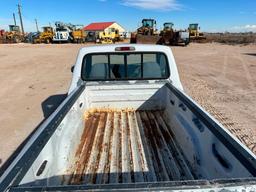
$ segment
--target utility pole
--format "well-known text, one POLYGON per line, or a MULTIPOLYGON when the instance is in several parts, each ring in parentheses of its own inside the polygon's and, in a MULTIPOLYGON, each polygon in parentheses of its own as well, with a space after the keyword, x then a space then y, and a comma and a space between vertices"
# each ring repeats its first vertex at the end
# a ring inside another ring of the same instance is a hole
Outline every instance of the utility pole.
POLYGON ((15 13, 13 13, 14 24, 16 27, 17 23, 16 25, 16 20, 15 13))
POLYGON ((37 32, 39 32, 37 20, 36 18, 35 20, 37 32))
POLYGON ((23 36, 24 34, 24 30, 22 18, 21 10, 21 6, 22 5, 18 4, 18 12, 20 20, 21 28, 23 36))

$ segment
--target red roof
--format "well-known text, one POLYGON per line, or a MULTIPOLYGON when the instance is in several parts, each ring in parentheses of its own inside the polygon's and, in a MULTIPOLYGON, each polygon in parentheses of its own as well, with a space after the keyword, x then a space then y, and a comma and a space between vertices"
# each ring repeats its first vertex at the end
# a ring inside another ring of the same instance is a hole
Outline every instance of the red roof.
POLYGON ((105 29, 114 23, 116 22, 100 22, 98 23, 92 23, 88 25, 85 27, 84 26, 84 30, 89 31, 101 31, 105 29))

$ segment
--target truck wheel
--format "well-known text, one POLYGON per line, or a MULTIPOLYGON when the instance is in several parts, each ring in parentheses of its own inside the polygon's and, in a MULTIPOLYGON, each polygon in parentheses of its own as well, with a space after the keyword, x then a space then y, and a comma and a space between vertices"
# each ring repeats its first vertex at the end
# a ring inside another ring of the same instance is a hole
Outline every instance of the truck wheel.
POLYGON ((46 39, 46 44, 49 44, 50 43, 50 39, 46 39))

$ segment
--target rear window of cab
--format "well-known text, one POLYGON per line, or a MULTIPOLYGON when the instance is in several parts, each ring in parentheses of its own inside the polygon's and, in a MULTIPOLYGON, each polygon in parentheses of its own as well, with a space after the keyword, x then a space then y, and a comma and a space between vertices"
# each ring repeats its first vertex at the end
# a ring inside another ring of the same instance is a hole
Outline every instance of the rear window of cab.
POLYGON ((159 52, 141 53, 138 52, 134 53, 106 53, 88 54, 84 56, 82 66, 81 76, 83 80, 87 81, 100 80, 104 81, 105 80, 132 80, 155 79, 167 79, 170 75, 169 67, 167 57, 164 53, 159 52))

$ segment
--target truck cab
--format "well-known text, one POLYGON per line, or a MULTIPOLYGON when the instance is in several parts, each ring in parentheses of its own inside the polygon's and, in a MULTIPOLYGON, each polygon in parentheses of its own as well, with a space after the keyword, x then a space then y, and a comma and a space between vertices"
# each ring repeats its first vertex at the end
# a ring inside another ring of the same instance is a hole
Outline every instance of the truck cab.
POLYGON ((56 22, 55 25, 56 26, 53 38, 53 42, 71 42, 73 40, 72 33, 73 29, 71 24, 67 24, 60 22, 56 22))

